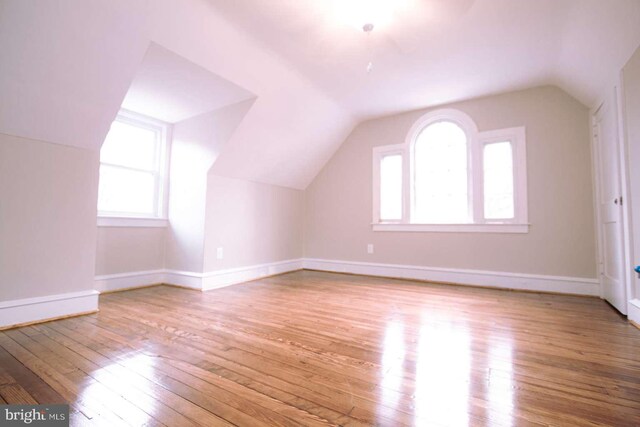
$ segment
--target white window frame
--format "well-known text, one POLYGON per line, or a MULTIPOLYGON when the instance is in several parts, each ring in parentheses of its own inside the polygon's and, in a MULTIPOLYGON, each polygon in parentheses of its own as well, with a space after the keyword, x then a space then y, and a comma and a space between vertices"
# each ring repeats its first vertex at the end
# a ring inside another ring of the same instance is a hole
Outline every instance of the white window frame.
POLYGON ((374 179, 373 192, 374 206, 373 204, 374 211, 373 212, 374 222, 381 223, 396 224, 404 222, 406 214, 405 208, 408 203, 408 199, 406 190, 409 182, 407 174, 405 172, 407 168, 407 157, 405 154, 405 147, 403 143, 397 145, 393 145, 381 147, 374 147, 373 152, 373 165, 374 175, 378 179, 374 179), (402 211, 401 220, 397 221, 381 219, 380 199, 381 185, 381 162, 384 157, 392 155, 401 155, 403 175, 402 178, 402 211))
POLYGON ((440 109, 424 115, 417 120, 409 131, 404 143, 400 144, 374 147, 372 162, 373 190, 372 199, 373 203, 372 222, 373 231, 412 232, 416 231, 433 232, 474 232, 497 233, 528 233, 530 224, 528 222, 527 189, 526 132, 524 127, 516 127, 489 131, 479 132, 475 122, 463 112, 453 109, 440 109), (440 121, 448 121, 457 124, 467 135, 468 174, 469 184, 468 188, 470 213, 473 222, 461 224, 423 224, 411 222, 415 187, 412 183, 415 175, 414 164, 414 148, 417 138, 424 128, 440 121), (484 201, 483 192, 484 184, 483 157, 485 145, 499 142, 510 142, 512 146, 514 179, 514 218, 503 220, 488 220, 484 218, 484 201), (384 156, 401 154, 403 166, 402 193, 402 219, 397 221, 385 221, 380 218, 380 162, 384 156))
MULTIPOLYGON (((148 215, 133 213, 98 211, 97 225, 103 227, 168 227, 169 165, 172 129, 170 124, 130 111, 121 109, 114 121, 130 124, 138 127, 150 129, 158 133, 159 147, 157 154, 158 170, 156 178, 156 188, 154 192, 154 207, 155 215, 148 215)), ((119 165, 112 165, 133 170, 138 169, 124 167, 119 165)), ((103 162, 99 161, 101 167, 103 162)))
POLYGON ((504 129, 482 132, 478 134, 479 167, 481 172, 479 176, 481 197, 474 201, 474 209, 477 209, 480 214, 478 218, 482 218, 484 224, 512 224, 516 225, 521 224, 528 225, 527 163, 526 158, 526 133, 524 127, 513 127, 504 129), (514 219, 488 220, 484 218, 484 196, 483 192, 484 188, 484 176, 482 168, 484 152, 484 147, 487 145, 502 142, 510 142, 512 147, 514 196, 514 219))

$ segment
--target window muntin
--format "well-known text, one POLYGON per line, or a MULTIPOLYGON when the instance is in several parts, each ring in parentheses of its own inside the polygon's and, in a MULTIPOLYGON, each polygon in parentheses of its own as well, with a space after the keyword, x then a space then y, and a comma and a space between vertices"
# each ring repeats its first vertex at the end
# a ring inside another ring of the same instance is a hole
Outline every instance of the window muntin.
POLYGON ((411 217, 412 222, 421 223, 469 223, 468 148, 467 137, 463 129, 455 123, 448 121, 441 121, 429 125, 422 130, 416 139, 413 151, 413 209, 411 217))
POLYGON ((166 125, 152 119, 126 112, 121 112, 111 126, 100 153, 100 175, 98 201, 98 216, 162 218, 164 213, 166 164, 167 138, 166 125))
POLYGON ((525 131, 523 127, 479 132, 472 119, 458 110, 446 109, 428 113, 417 121, 410 131, 404 144, 374 147, 373 152, 373 228, 377 231, 450 231, 476 232, 507 232, 528 233, 527 214, 527 200, 525 131), (388 183, 381 172, 383 159, 389 155, 401 156, 403 168, 402 187, 402 198, 385 199, 385 209, 389 209, 389 200, 393 200, 395 216, 401 210, 402 219, 386 218, 382 213, 381 191, 388 183))

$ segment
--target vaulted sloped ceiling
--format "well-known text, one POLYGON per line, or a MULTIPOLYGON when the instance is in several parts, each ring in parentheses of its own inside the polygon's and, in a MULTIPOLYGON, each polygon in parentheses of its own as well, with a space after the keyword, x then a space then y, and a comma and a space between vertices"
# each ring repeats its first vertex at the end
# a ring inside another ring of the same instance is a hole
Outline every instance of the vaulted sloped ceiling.
POLYGON ((138 65, 147 48, 148 41, 144 38, 139 24, 144 16, 144 8, 124 0, 109 2, 109 8, 91 1, 0 0, 0 132, 13 135, 62 144, 88 148, 100 147, 111 122, 116 114, 138 65))
POLYGON ((142 61, 122 103, 124 109, 146 115, 168 123, 174 123, 255 97, 255 95, 182 57, 152 42, 149 47, 142 61))
POLYGON ((154 26, 150 35, 154 41, 255 94, 256 100, 226 145, 213 166, 213 171, 217 174, 300 189, 305 188, 344 140, 355 124, 351 114, 313 84, 294 67, 241 27, 229 21, 209 1, 191 0, 180 2, 181 7, 176 8, 174 0, 153 1, 154 26))
MULTIPOLYGON (((226 92, 220 87, 239 88, 255 100, 212 166, 213 173, 301 189, 305 188, 345 138, 356 122, 370 117, 543 84, 557 84, 591 108, 640 41, 640 0, 629 0, 303 0, 0 0, 0 132, 59 144, 98 149, 129 88, 133 89, 125 104, 136 104, 136 95, 162 83, 161 77, 149 86, 135 84, 135 77, 145 70, 145 56, 154 43, 215 75, 221 86, 203 88, 203 92, 224 98, 226 92), (343 20, 334 7, 357 3, 402 5, 367 39, 359 28, 343 20), (374 61, 373 72, 366 74, 367 62, 374 61)), ((167 120, 180 120, 209 108, 220 108, 227 101, 205 102, 195 109, 156 109, 167 120)), ((237 92, 227 102, 237 101, 237 92)))
MULTIPOLYGON (((53 143, 99 149, 152 42, 181 56, 254 95, 257 99, 216 160, 216 173, 300 189, 305 188, 354 126, 351 115, 275 54, 222 17, 209 2, 201 0, 95 0, 0 0, 0 46, 2 70, 0 76, 0 132, 53 143)), ((183 119, 179 111, 173 111, 176 118, 183 119)), ((135 96, 127 101, 135 104, 135 96)))
POLYGON ((360 119, 415 109, 512 90, 547 84, 557 85, 590 107, 598 101, 606 85, 610 84, 640 42, 640 0, 320 0, 210 0, 225 16, 262 40, 299 69, 314 83, 360 119), (369 15, 375 27, 369 37, 361 30, 369 15), (365 71, 370 60, 374 66, 370 74, 365 71))

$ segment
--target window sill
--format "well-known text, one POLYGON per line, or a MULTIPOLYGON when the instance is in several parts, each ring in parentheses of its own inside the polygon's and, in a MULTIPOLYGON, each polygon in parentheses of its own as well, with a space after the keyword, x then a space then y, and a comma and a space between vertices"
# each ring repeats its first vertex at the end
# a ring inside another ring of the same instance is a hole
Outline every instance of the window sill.
POLYGON ((168 219, 158 218, 148 218, 126 217, 97 217, 97 227, 129 227, 152 228, 163 228, 169 225, 168 219))
POLYGON ((392 223, 373 223, 372 226, 373 231, 398 232, 448 232, 471 233, 514 233, 523 234, 529 232, 530 224, 495 224, 497 223, 489 224, 414 224, 392 223))

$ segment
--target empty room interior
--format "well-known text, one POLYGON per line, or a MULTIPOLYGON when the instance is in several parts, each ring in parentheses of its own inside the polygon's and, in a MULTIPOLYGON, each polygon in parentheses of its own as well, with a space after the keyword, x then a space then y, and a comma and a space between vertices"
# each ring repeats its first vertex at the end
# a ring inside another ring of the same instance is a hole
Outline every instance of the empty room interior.
POLYGON ((0 425, 151 426, 640 426, 640 0, 0 0, 0 425))

